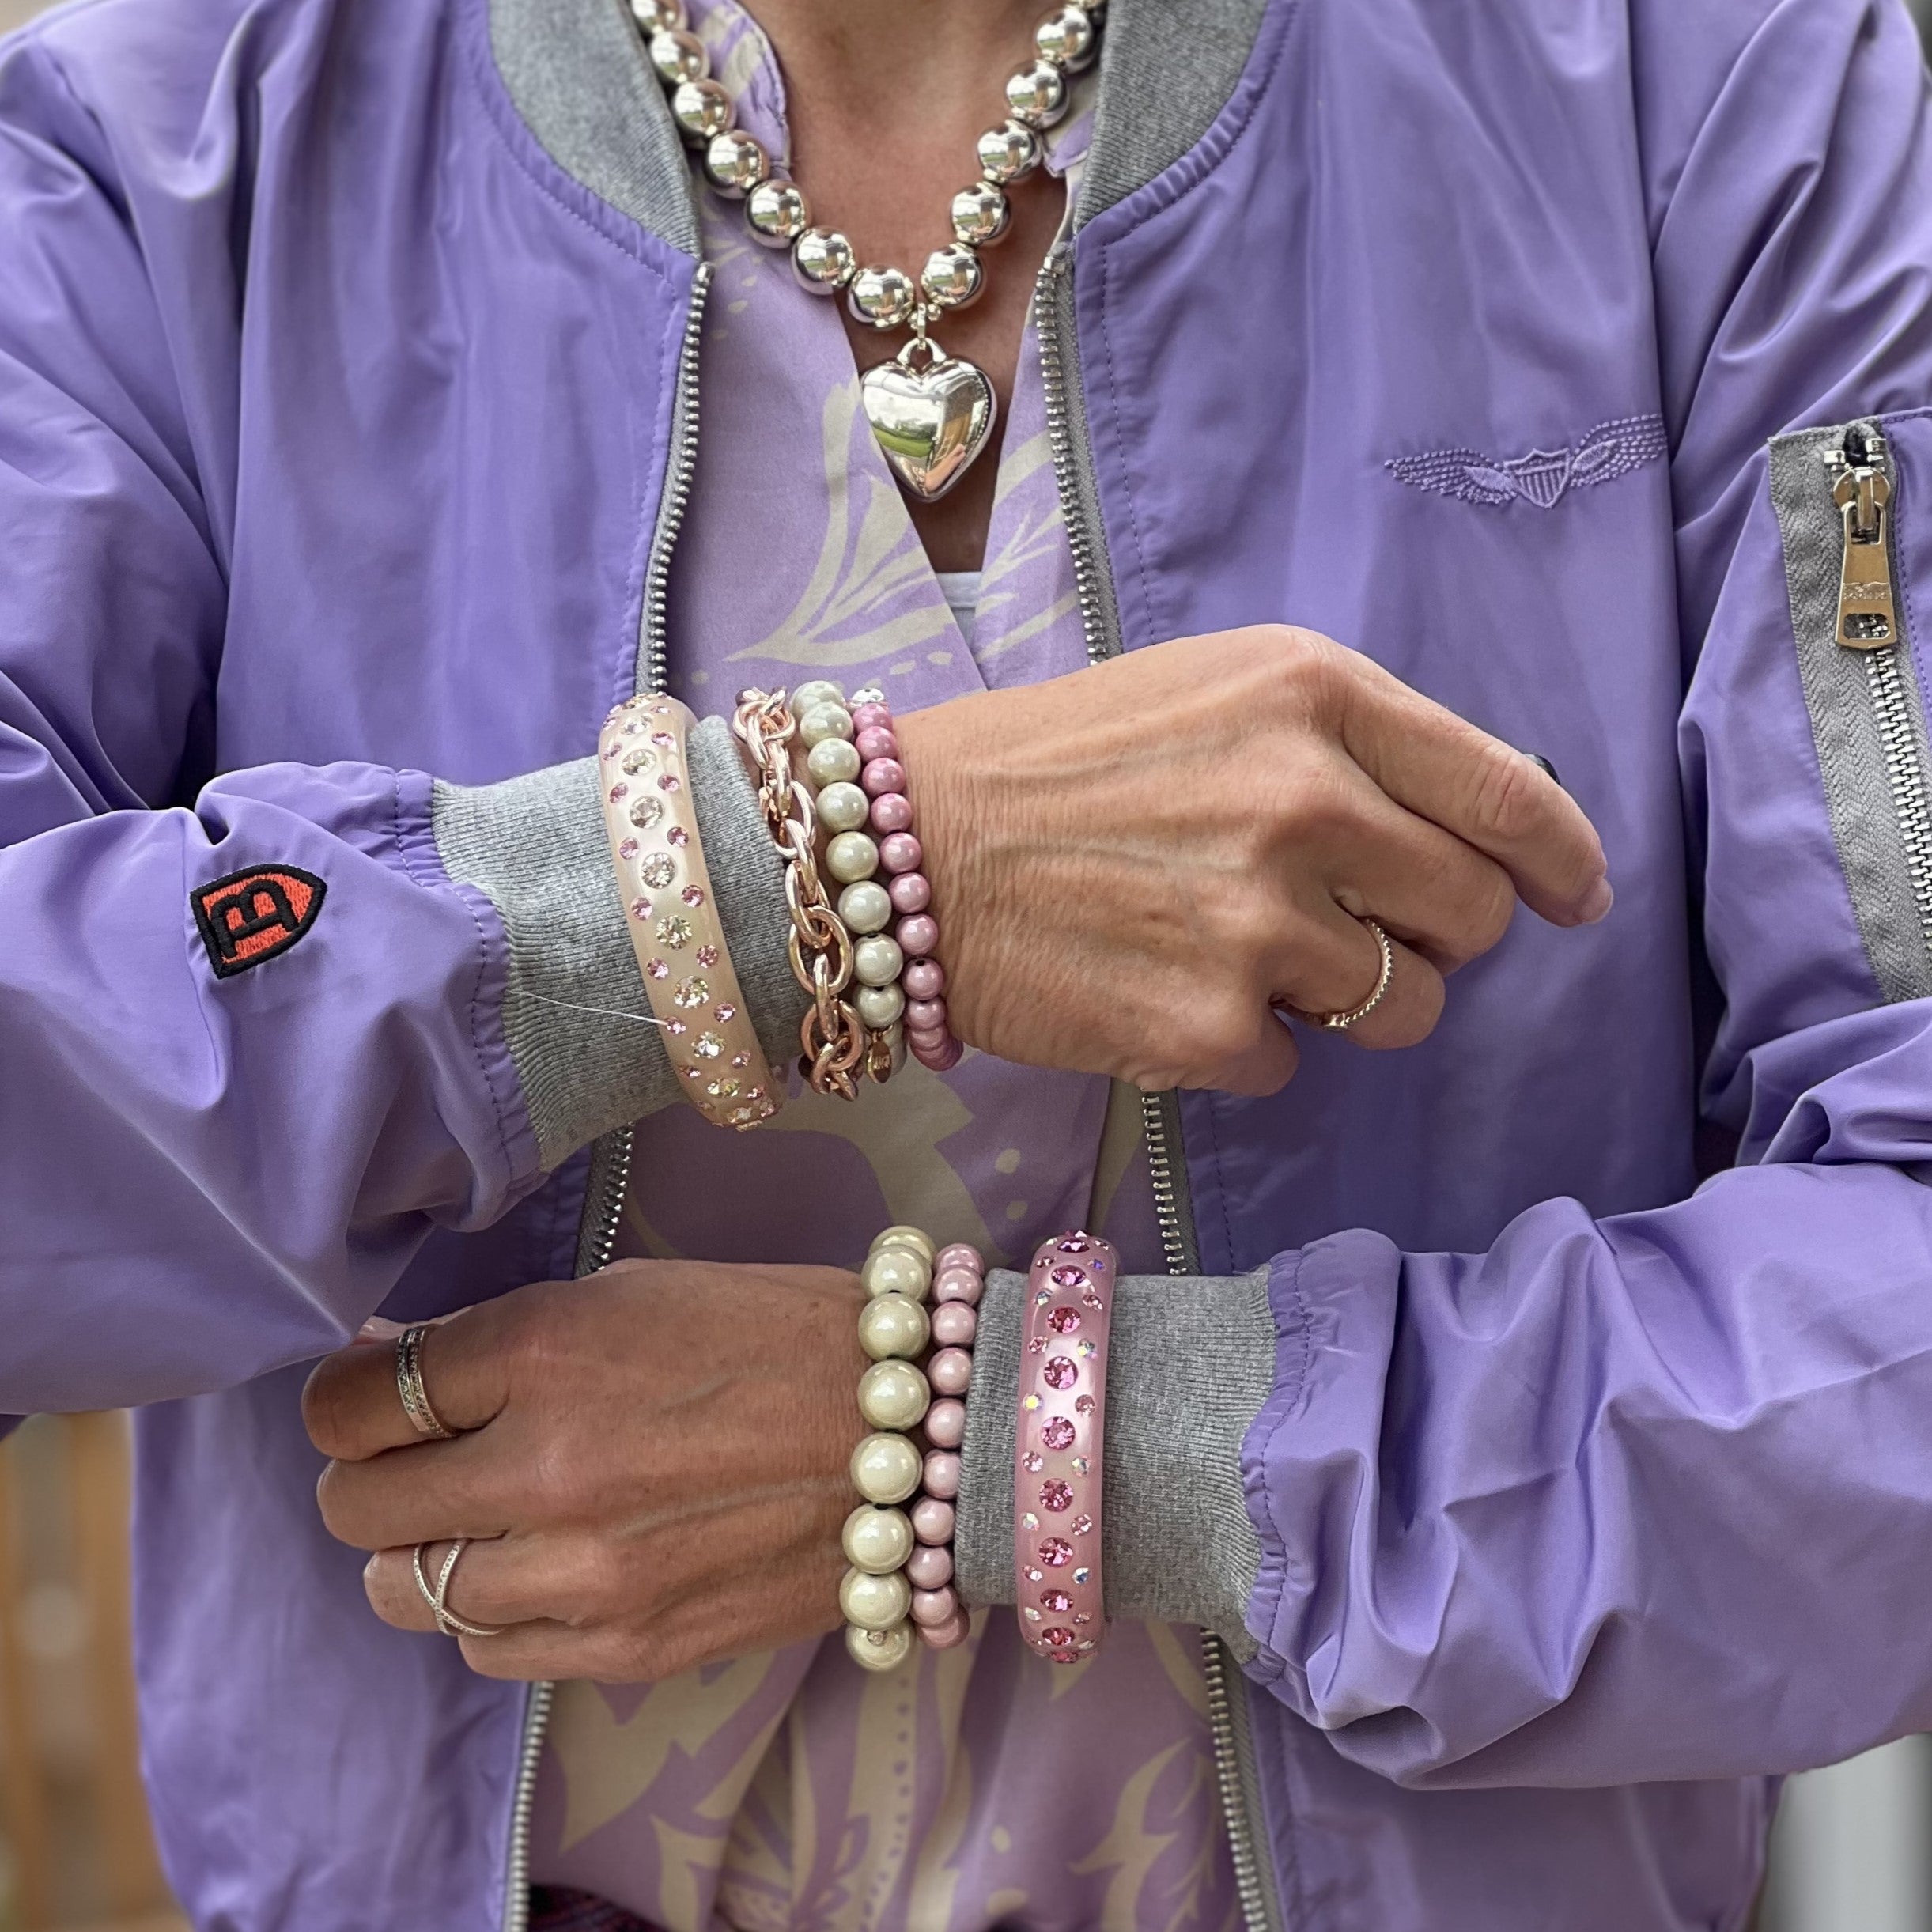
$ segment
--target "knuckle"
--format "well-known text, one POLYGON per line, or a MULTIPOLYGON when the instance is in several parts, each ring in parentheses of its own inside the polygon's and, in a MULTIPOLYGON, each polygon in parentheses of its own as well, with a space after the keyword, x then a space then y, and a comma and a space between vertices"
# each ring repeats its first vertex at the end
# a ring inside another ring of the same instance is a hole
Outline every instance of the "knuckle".
POLYGON ((312 1444, 324 1455, 332 1458, 342 1454, 348 1446, 346 1421, 338 1379, 331 1363, 325 1362, 312 1371, 303 1388, 301 1406, 303 1423, 312 1444))
POLYGON ((1505 936, 1512 921, 1517 901, 1514 885, 1501 868, 1489 868, 1467 900, 1467 929, 1463 954, 1470 959, 1491 951, 1505 936))
POLYGON ((1537 823, 1538 782, 1529 762, 1501 746, 1486 747, 1476 776, 1472 817, 1480 834, 1496 842, 1511 845, 1529 837, 1537 823))

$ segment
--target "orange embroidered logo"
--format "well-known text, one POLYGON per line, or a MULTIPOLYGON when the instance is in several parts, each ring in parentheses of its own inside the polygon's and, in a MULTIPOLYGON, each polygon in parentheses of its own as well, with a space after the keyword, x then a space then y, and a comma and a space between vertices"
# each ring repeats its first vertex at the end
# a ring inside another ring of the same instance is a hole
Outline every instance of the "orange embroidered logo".
POLYGON ((244 869, 198 888, 191 897, 195 919, 215 973, 221 978, 233 976, 288 950, 311 929, 323 902, 327 887, 322 879, 289 865, 244 869))

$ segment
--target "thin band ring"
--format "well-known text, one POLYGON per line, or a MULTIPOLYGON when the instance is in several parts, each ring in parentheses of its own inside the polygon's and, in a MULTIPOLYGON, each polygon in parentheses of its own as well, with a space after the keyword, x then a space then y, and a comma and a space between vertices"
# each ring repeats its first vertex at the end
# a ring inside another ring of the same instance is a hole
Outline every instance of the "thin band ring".
POLYGON ((406 1327, 395 1343, 395 1375, 399 1397, 407 1420, 419 1436, 433 1440, 449 1439, 459 1432, 449 1429, 437 1414, 427 1394, 422 1371, 420 1352, 430 1325, 419 1324, 406 1327))
POLYGON ((456 1616, 447 1605, 447 1594, 455 1568, 470 1539, 456 1538, 440 1567, 436 1583, 432 1587, 425 1572, 424 1558, 428 1544, 418 1544, 413 1552, 412 1566, 417 1588, 434 1616, 440 1631, 446 1636, 481 1639, 501 1635, 506 1627, 488 1627, 471 1624, 456 1616))
POLYGON ((1308 1016, 1317 1024, 1328 1031, 1344 1033, 1374 1011, 1383 1002, 1393 981, 1395 958, 1392 942, 1384 928, 1374 917, 1363 917, 1359 922, 1375 937, 1380 952, 1379 973, 1373 989, 1361 1004, 1343 1011, 1308 1016))

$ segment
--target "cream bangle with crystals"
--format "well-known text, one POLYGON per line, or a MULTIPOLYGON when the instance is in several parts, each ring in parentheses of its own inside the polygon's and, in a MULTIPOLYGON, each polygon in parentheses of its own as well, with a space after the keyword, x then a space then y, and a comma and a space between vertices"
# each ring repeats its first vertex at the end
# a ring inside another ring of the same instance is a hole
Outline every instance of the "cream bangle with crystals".
POLYGON ((687 762, 686 739, 694 717, 683 704, 663 696, 639 696, 613 710, 601 733, 599 772, 605 819, 627 924, 648 998, 664 1034, 667 1055, 685 1097, 713 1123, 745 1129, 769 1119, 778 1110, 780 1098, 733 970, 703 856, 687 762))

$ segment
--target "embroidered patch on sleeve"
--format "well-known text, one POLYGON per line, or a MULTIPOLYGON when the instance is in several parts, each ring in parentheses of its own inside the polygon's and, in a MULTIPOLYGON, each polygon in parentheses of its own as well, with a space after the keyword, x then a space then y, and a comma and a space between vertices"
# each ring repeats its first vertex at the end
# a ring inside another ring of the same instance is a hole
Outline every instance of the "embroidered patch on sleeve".
POLYGON ((1597 425, 1573 446, 1554 450, 1536 449, 1503 461, 1470 448, 1445 450, 1389 459, 1385 467, 1401 481, 1417 488, 1491 507, 1501 507, 1518 499, 1543 510, 1551 509, 1571 489, 1604 483, 1668 456, 1668 441, 1662 418, 1654 414, 1610 421, 1597 425))
POLYGON ((198 888, 190 895, 195 921, 215 974, 221 978, 233 976, 289 950, 312 928, 327 892, 323 879, 289 865, 246 868, 198 888))

